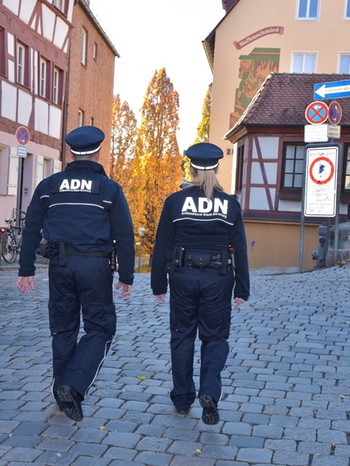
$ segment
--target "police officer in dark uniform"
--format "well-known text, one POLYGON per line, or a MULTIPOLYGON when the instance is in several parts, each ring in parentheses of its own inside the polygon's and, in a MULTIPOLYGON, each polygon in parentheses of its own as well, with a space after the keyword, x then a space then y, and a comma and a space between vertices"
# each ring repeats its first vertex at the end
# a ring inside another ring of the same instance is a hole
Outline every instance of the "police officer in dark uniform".
POLYGON ((169 278, 170 294, 170 320, 173 387, 170 396, 178 413, 187 414, 197 395, 193 375, 194 349, 197 330, 201 343, 201 356, 199 390, 198 395, 202 409, 202 421, 207 424, 215 424, 219 421, 218 404, 221 394, 221 372, 224 367, 229 350, 228 342, 233 293, 236 309, 249 298, 249 274, 245 233, 240 205, 234 197, 224 192, 216 177, 219 161, 223 156, 222 150, 216 145, 209 143, 200 143, 192 146, 185 152, 191 162, 190 167, 194 182, 180 191, 172 194, 165 200, 157 231, 152 260, 151 285, 154 294, 160 302, 164 302, 169 278))
POLYGON ((120 297, 128 296, 132 290, 134 267, 134 232, 128 205, 121 186, 107 177, 102 165, 98 163, 99 153, 105 133, 93 126, 84 126, 71 131, 65 139, 71 149, 73 160, 62 172, 54 174, 40 182, 35 191, 27 212, 19 264, 18 288, 25 293, 34 288, 35 261, 37 248, 43 236, 48 243, 40 245, 41 253, 49 259, 49 321, 52 338, 53 364, 53 393, 60 408, 71 420, 80 421, 83 417, 81 404, 104 361, 116 330, 116 317, 113 293, 114 254, 117 259, 119 280, 115 288, 123 290, 120 297), (84 334, 78 339, 80 327, 80 311, 83 319, 84 334))

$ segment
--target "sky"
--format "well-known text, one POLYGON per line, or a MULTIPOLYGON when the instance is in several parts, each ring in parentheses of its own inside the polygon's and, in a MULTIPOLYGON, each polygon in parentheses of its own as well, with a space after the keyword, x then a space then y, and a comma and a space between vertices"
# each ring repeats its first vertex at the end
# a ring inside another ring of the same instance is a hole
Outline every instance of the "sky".
POLYGON ((163 67, 179 96, 180 105, 179 112, 179 130, 177 134, 180 153, 187 149, 195 139, 198 125, 201 121, 202 107, 207 90, 212 81, 212 75, 202 42, 215 27, 225 14, 221 0, 90 0, 90 8, 118 52, 121 58, 116 58, 115 67, 114 96, 119 93, 122 101, 126 101, 137 118, 149 84, 155 72, 163 67))

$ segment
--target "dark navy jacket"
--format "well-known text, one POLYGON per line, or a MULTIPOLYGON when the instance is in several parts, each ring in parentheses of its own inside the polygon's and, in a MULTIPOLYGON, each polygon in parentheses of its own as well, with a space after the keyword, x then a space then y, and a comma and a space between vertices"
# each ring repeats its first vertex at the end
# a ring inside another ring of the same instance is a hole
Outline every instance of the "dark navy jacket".
POLYGON ((224 192, 214 191, 213 199, 209 202, 199 186, 191 186, 169 196, 165 201, 157 230, 156 238, 152 260, 151 287, 155 295, 166 293, 167 289, 167 282, 166 265, 168 252, 173 250, 175 246, 181 246, 188 250, 193 251, 197 250, 218 253, 233 245, 235 252, 236 276, 236 283, 233 296, 247 300, 249 295, 249 275, 245 232, 240 205, 234 197, 224 192))
POLYGON ((133 284, 134 260, 134 232, 130 213, 126 199, 120 185, 108 178, 102 166, 97 162, 85 160, 69 163, 63 172, 56 173, 41 181, 34 192, 33 197, 28 208, 22 242, 19 275, 24 276, 34 275, 35 250, 43 236, 50 243, 67 243, 84 252, 90 251, 111 252, 113 239, 116 241, 119 279, 126 284, 133 284))

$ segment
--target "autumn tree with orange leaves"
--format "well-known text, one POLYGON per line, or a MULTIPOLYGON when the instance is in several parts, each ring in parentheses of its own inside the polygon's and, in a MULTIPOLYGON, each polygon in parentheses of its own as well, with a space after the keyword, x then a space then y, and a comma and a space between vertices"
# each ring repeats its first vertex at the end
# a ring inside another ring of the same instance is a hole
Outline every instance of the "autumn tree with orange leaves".
POLYGON ((111 165, 110 169, 111 177, 121 185, 126 196, 132 216, 137 242, 139 242, 138 233, 140 227, 144 227, 145 233, 143 240, 143 253, 151 255, 157 227, 164 201, 173 192, 179 190, 182 177, 182 158, 179 151, 176 135, 179 123, 179 97, 166 73, 165 67, 154 73, 146 92, 141 110, 139 127, 134 114, 126 102, 122 103, 119 94, 114 99, 113 105, 111 165))
POLYGON ((114 98, 113 102, 112 113, 111 151, 110 166, 110 174, 111 178, 121 184, 125 193, 128 191, 132 172, 132 160, 134 156, 137 136, 137 119, 126 101, 122 102, 118 93, 114 98))
POLYGON ((210 124, 211 103, 212 101, 212 90, 211 86, 209 86, 206 93, 203 104, 202 109, 202 117, 200 122, 197 128, 197 135, 195 139, 194 143, 209 142, 210 124))
MULTIPOLYGON (((179 151, 176 135, 179 123, 178 111, 179 107, 179 97, 166 73, 165 67, 154 73, 146 92, 142 108, 135 158, 140 171, 143 175, 143 181, 137 194, 142 198, 144 213, 143 226, 146 230, 143 242, 145 253, 151 253, 153 248, 157 226, 165 199, 173 192, 179 190, 182 177, 182 171, 181 166, 182 158, 179 151)), ((134 226, 138 228, 139 224, 134 226)))
MULTIPOLYGON (((209 86, 206 93, 203 104, 202 109, 202 117, 200 122, 197 127, 197 134, 193 144, 204 142, 209 142, 210 122, 211 102, 212 90, 211 86, 209 86)), ((185 156, 183 160, 183 165, 184 177, 185 181, 190 182, 192 181, 192 177, 190 173, 190 162, 189 158, 185 156)))

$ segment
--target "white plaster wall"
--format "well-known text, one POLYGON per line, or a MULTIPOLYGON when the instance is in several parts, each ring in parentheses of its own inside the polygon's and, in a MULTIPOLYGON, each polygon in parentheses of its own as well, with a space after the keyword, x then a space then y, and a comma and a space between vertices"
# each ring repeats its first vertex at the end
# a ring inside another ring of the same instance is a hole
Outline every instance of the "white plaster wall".
POLYGON ((35 99, 34 108, 34 129, 41 132, 45 134, 48 134, 48 123, 49 107, 47 103, 39 99, 35 99))
POLYGON ((59 139, 61 134, 61 129, 62 113, 60 109, 56 107, 52 106, 50 106, 49 115, 50 113, 49 124, 49 135, 55 138, 59 139))
POLYGON ((24 126, 28 126, 30 117, 31 116, 32 106, 32 99, 31 95, 21 90, 19 90, 18 95, 18 122, 24 126))
POLYGON ((1 81, 1 91, 2 95, 1 104, 1 115, 3 118, 7 118, 12 121, 16 121, 17 94, 17 88, 9 84, 4 81, 1 81))

